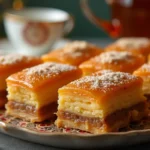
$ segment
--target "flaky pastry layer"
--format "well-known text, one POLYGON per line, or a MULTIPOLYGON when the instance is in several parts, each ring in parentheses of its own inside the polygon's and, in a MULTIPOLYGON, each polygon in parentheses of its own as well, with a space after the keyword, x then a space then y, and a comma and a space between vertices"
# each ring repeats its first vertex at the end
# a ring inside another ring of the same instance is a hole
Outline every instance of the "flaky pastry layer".
POLYGON ((141 120, 143 117, 147 117, 148 113, 147 104, 146 102, 141 102, 143 103, 139 103, 131 107, 126 109, 122 109, 117 111, 102 119, 97 117, 94 117, 84 116, 73 113, 67 111, 59 110, 57 113, 58 118, 57 118, 56 122, 55 122, 58 127, 73 128, 78 129, 96 134, 98 134, 106 132, 112 132, 117 131, 121 128, 128 126, 130 122, 137 121, 141 120))
POLYGON ((141 88, 137 87, 133 87, 128 89, 123 89, 119 91, 118 90, 116 95, 116 93, 109 93, 104 96, 105 95, 96 95, 94 92, 90 91, 90 93, 86 91, 78 89, 73 88, 71 89, 65 89, 59 90, 58 110, 63 110, 67 111, 81 115, 86 116, 103 118, 116 111, 117 110, 131 107, 137 103, 145 101, 145 97, 142 94, 141 88))
POLYGON ((40 107, 47 104, 51 102, 51 103, 57 100, 58 95, 57 92, 59 88, 73 80, 79 77, 79 75, 75 75, 71 74, 73 75, 68 76, 65 78, 63 78, 63 75, 60 79, 59 82, 56 80, 54 80, 54 82, 47 84, 41 88, 37 90, 29 89, 29 88, 18 83, 13 83, 9 82, 7 83, 8 89, 7 87, 8 94, 7 99, 8 97, 8 100, 14 99, 15 101, 23 103, 34 106, 37 108, 41 108, 40 107))

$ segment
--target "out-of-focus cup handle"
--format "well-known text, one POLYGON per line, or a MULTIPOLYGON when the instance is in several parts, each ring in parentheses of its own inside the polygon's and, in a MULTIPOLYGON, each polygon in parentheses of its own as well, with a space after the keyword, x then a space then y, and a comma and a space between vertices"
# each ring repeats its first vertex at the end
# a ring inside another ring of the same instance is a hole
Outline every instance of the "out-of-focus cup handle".
POLYGON ((110 21, 102 19, 98 17, 93 13, 89 7, 88 2, 88 0, 80 0, 80 2, 81 8, 86 17, 93 23, 97 26, 100 27, 101 27, 112 37, 116 37, 120 36, 120 23, 118 22, 110 21))
POLYGON ((63 35, 66 35, 70 33, 74 27, 74 20, 73 16, 70 15, 68 20, 67 20, 65 24, 64 29, 63 35))

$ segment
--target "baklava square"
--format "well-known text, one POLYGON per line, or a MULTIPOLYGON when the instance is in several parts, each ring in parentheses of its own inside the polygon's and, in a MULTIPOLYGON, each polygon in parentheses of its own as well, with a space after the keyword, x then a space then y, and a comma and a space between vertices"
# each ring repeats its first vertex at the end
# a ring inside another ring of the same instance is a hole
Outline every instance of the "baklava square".
POLYGON ((78 66, 80 64, 84 61, 88 60, 90 58, 100 54, 102 51, 102 49, 92 44, 88 43, 84 41, 74 41, 69 43, 63 47, 57 50, 52 51, 47 54, 43 55, 42 58, 44 62, 55 62, 67 64, 78 66))
POLYGON ((34 67, 29 68, 22 71, 14 74, 8 77, 7 80, 8 102, 6 105, 6 114, 9 115, 31 121, 32 122, 40 122, 54 116, 54 112, 56 111, 57 107, 57 103, 58 95, 57 93, 59 88, 68 83, 80 77, 81 75, 81 70, 74 66, 64 64, 52 63, 43 63, 45 64, 38 65, 34 67))
POLYGON ((121 128, 128 126, 132 121, 138 121, 147 116, 148 114, 147 102, 145 97, 143 96, 142 87, 142 78, 134 76, 128 73, 118 72, 112 72, 99 76, 86 76, 79 79, 70 83, 59 89, 58 94, 59 92, 58 108, 57 115, 57 119, 55 123, 58 127, 73 128, 78 129, 92 133, 97 134, 108 132, 112 132, 117 131, 121 128))
POLYGON ((104 49, 108 51, 113 51, 114 49, 120 51, 127 51, 139 53, 143 55, 147 58, 147 57, 150 52, 150 39, 145 37, 124 37, 126 38, 121 38, 119 39, 115 42, 109 45, 104 49))
POLYGON ((118 71, 131 73, 142 65, 144 64, 145 60, 144 56, 140 54, 136 55, 138 54, 130 52, 124 51, 117 51, 113 50, 115 51, 104 52, 99 55, 92 58, 86 61, 81 64, 80 64, 79 68, 81 68, 83 72, 83 76, 87 75, 91 75, 91 73, 101 70, 107 70, 118 71))
POLYGON ((8 76, 23 69, 37 65, 43 62, 42 61, 40 58, 36 57, 27 56, 18 54, 10 54, 8 55, 0 56, 0 108, 4 107, 5 103, 7 102, 6 95, 7 95, 6 88, 6 81, 5 81, 8 76))

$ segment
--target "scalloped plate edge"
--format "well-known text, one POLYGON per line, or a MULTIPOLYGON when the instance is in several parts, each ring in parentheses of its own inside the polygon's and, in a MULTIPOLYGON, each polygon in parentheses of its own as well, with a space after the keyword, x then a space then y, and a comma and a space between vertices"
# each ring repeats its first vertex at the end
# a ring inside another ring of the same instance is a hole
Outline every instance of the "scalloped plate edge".
POLYGON ((36 143, 51 146, 63 148, 70 148, 74 149, 87 148, 100 148, 116 146, 137 144, 150 141, 150 129, 142 130, 116 133, 107 133, 99 135, 85 135, 58 133, 44 133, 32 131, 28 129, 17 127, 7 124, 3 122, 0 122, 0 132, 20 139, 25 140, 36 143))

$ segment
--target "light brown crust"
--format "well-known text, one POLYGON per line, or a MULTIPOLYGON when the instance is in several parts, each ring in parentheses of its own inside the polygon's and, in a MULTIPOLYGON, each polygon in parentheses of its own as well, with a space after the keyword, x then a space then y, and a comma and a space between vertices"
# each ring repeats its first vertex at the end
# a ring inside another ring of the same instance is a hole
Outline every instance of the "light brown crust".
POLYGON ((100 76, 86 76, 79 79, 70 83, 59 89, 59 94, 63 94, 64 93, 71 92, 72 94, 77 93, 83 95, 83 94, 89 96, 87 95, 91 96, 90 91, 94 95, 98 97, 106 94, 106 92, 109 97, 111 93, 112 94, 116 94, 116 93, 124 90, 125 89, 137 87, 142 87, 143 81, 140 77, 134 76, 128 73, 118 72, 111 72, 100 76))
POLYGON ((143 102, 136 105, 131 107, 131 108, 119 110, 112 114, 111 114, 105 118, 101 119, 97 118, 91 118, 83 116, 80 116, 72 113, 59 110, 57 113, 58 118, 56 122, 56 125, 59 127, 74 128, 83 130, 89 132, 97 134, 105 132, 113 132, 117 131, 121 128, 128 126, 129 123, 134 121, 138 121, 142 119, 143 117, 147 117, 148 113, 147 104, 146 102, 143 102))
POLYGON ((120 39, 113 43, 109 45, 105 48, 106 51, 110 51, 114 50, 119 51, 128 51, 133 52, 139 54, 139 53, 145 56, 146 58, 150 52, 150 39, 146 38, 123 38, 121 39, 120 39), (121 41, 122 40, 125 42, 127 43, 123 45, 125 46, 119 46, 121 45, 117 43, 119 42, 120 43, 121 41), (135 47, 131 45, 136 43, 135 42, 137 42, 136 47, 135 47), (139 42, 140 39, 141 45, 138 46, 139 42), (144 39, 144 41, 142 44, 142 40, 144 39), (133 40, 133 42, 132 44, 131 40, 133 40), (145 41, 146 39, 146 43, 145 41))
POLYGON ((139 54, 138 55, 134 53, 128 52, 123 52, 113 51, 111 52, 105 52, 82 63, 79 67, 82 71, 84 76, 85 75, 89 75, 93 73, 94 72, 102 70, 107 70, 118 71, 131 73, 142 65, 144 64, 145 60, 143 56, 139 54), (112 53, 114 53, 114 56, 117 57, 123 53, 126 53, 127 55, 128 56, 119 59, 118 58, 116 59, 111 57, 107 59, 104 61, 102 61, 102 58, 104 59, 107 58, 103 55, 111 54, 112 53), (128 55, 128 53, 129 54, 129 58, 128 55), (109 60, 113 59, 112 60, 112 61, 109 60))
POLYGON ((7 84, 15 84, 20 85, 27 88, 34 90, 39 89, 44 86, 49 85, 63 79, 64 80, 71 76, 74 76, 74 79, 79 78, 81 75, 81 70, 78 68, 77 67, 64 64, 52 63, 46 63, 30 68, 26 69, 22 71, 12 75, 7 78, 7 84))
POLYGON ((49 53, 42 56, 42 60, 45 62, 55 62, 67 64, 78 66, 78 65, 92 57, 93 57, 101 53, 102 52, 102 48, 97 47, 93 45, 83 41, 76 41, 68 44, 64 47, 60 49, 49 52, 49 53))

